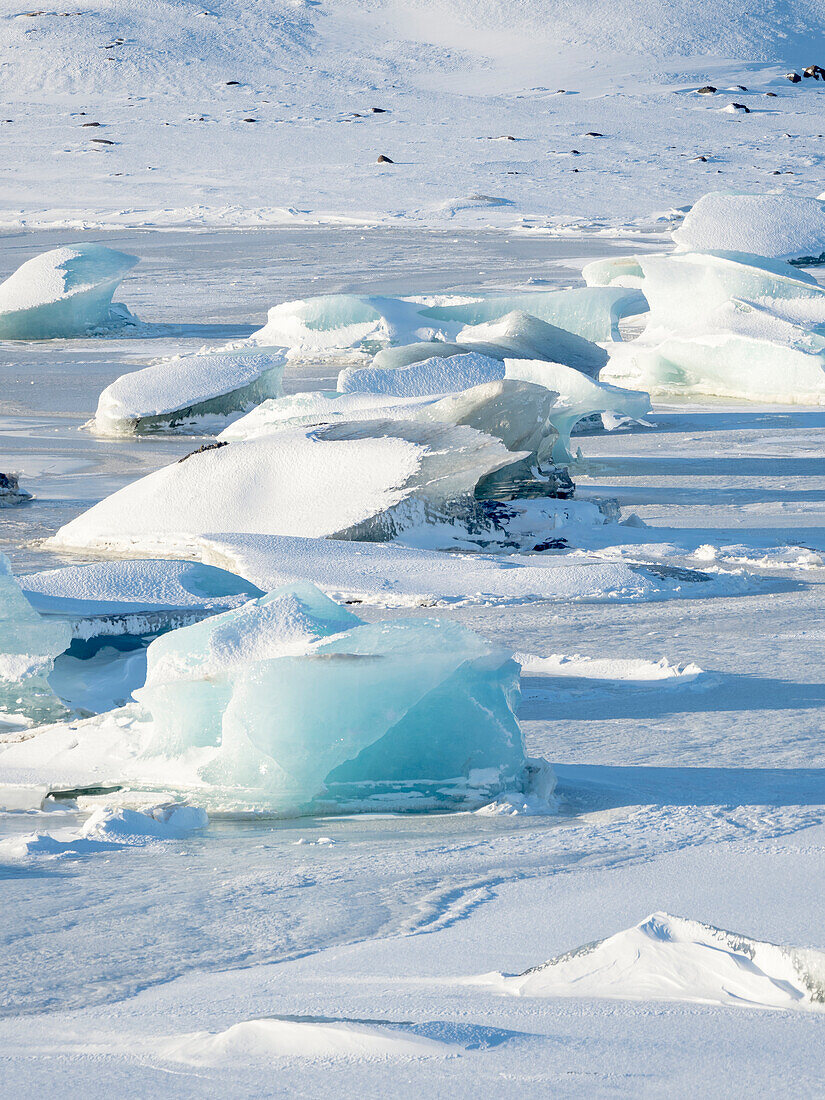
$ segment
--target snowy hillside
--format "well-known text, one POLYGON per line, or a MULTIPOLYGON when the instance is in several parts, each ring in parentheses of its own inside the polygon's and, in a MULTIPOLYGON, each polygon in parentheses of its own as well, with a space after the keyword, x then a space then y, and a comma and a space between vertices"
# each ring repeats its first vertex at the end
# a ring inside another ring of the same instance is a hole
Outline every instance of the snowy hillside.
POLYGON ((0 70, 4 91, 0 221, 6 224, 267 224, 335 218, 513 226, 650 223, 651 215, 688 204, 710 188, 780 189, 815 195, 825 184, 818 154, 824 83, 809 78, 792 85, 784 74, 825 60, 824 0, 781 0, 756 6, 743 0, 701 4, 680 0, 522 0, 510 4, 499 0, 257 0, 222 0, 205 6, 185 0, 106 0, 26 12, 4 0, 0 17, 0 70), (695 93, 708 82, 719 89, 714 96, 695 93), (749 109, 724 111, 733 102, 749 109))

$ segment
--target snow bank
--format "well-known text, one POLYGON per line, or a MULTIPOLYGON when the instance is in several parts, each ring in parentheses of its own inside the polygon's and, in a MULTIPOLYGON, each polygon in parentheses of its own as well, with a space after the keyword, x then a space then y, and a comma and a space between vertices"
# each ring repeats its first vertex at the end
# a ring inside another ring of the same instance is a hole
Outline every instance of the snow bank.
POLYGON ((360 392, 375 393, 398 397, 416 397, 446 394, 466 389, 503 378, 505 371, 501 361, 472 351, 447 358, 434 357, 406 366, 389 369, 370 367, 344 369, 339 375, 337 385, 341 393, 360 392))
POLYGON ((611 348, 611 359, 599 377, 619 385, 642 386, 655 395, 705 395, 796 404, 820 404, 825 402, 825 339, 819 331, 825 322, 825 291, 807 274, 778 260, 741 253, 679 253, 668 256, 657 255, 640 258, 650 310, 647 328, 637 340, 611 348))
POLYGON ((821 260, 825 255, 825 202, 818 199, 786 194, 741 194, 722 192, 711 192, 701 197, 687 214, 682 225, 672 233, 679 251, 704 252, 719 250, 745 252, 783 259, 821 260))
POLYGON ((53 666, 53 659, 69 646, 71 638, 70 627, 64 622, 43 620, 27 601, 12 573, 8 559, 0 553, 0 711, 46 721, 66 712, 49 686, 46 678, 53 666))
POLYGON ((230 572, 196 562, 143 559, 113 561, 62 567, 19 578, 23 594, 40 615, 68 620, 74 638, 87 639, 101 635, 146 634, 176 626, 234 607, 262 594, 260 589, 230 572))
POLYGON ((30 340, 69 337, 86 334, 129 316, 127 311, 113 312, 112 297, 118 285, 137 262, 137 258, 94 244, 58 248, 34 257, 23 264, 0 285, 0 339, 30 340))
POLYGON ((241 532, 322 537, 333 536, 387 538, 410 526, 426 522, 428 510, 440 515, 455 502, 470 502, 479 478, 511 463, 515 456, 498 441, 468 427, 381 420, 303 428, 288 426, 259 438, 216 446, 193 454, 123 488, 58 530, 52 545, 186 556, 198 535, 241 532))
POLYGON ((280 395, 285 359, 284 349, 239 348, 234 350, 204 353, 168 359, 138 371, 121 376, 101 393, 93 425, 95 431, 102 435, 120 435, 138 432, 205 429, 215 423, 224 426, 228 418, 253 408, 262 401, 280 395))
POLYGON ((606 939, 574 949, 518 976, 492 975, 480 980, 501 992, 530 997, 571 997, 690 1002, 735 1007, 771 1009, 804 1009, 821 1008, 825 983, 825 952, 780 946, 731 933, 708 925, 658 912, 635 926, 606 939))

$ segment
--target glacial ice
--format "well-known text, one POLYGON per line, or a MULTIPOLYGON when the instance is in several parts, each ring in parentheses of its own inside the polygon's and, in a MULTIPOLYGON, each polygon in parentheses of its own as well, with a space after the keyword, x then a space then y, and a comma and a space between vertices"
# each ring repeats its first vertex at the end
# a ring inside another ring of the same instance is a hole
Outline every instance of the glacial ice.
POLYGON ((650 310, 647 328, 638 339, 611 347, 611 360, 601 373, 600 379, 622 385, 643 387, 653 394, 692 394, 820 405, 825 399, 825 292, 810 276, 778 260, 738 253, 678 254, 640 258, 650 310))
POLYGON ((446 341, 431 340, 429 341, 417 341, 409 344, 386 347, 381 349, 374 357, 372 361, 372 367, 384 369, 392 369, 403 367, 429 359, 437 357, 447 358, 467 350, 457 343, 446 341))
POLYGON ((90 333, 131 316, 124 307, 112 307, 112 297, 120 282, 138 261, 135 257, 95 244, 63 247, 43 253, 28 260, 0 285, 0 339, 33 340, 69 337, 90 333))
POLYGON ((202 353, 169 359, 120 377, 101 393, 94 421, 94 430, 100 435, 118 435, 140 432, 204 429, 216 423, 222 427, 230 417, 247 411, 266 399, 279 396, 285 360, 285 348, 244 348, 202 353))
POLYGON ((474 352, 467 352, 449 358, 435 357, 393 369, 383 369, 375 367, 346 368, 340 372, 337 384, 338 390, 343 393, 358 392, 378 393, 398 397, 419 397, 451 393, 503 378, 505 371, 502 361, 474 352))
POLYGON ((724 192, 711 192, 701 197, 687 214, 681 226, 672 233, 679 251, 705 252, 719 250, 749 252, 780 259, 819 260, 825 253, 825 203, 820 199, 788 194, 740 194, 724 192))
POLYGON ((49 686, 47 677, 52 668, 54 658, 69 646, 71 638, 70 626, 63 621, 45 620, 31 607, 12 574, 9 560, 0 553, 0 713, 20 715, 40 721, 54 720, 66 711, 49 686))
POLYGON ((256 586, 226 570, 190 561, 139 559, 112 561, 62 567, 20 577, 19 582, 24 595, 35 610, 50 620, 58 618, 68 621, 73 638, 86 640, 103 636, 143 635, 184 625, 212 614, 230 609, 263 593, 256 586))
POLYGON ((525 456, 507 451, 500 441, 468 427, 377 419, 359 422, 301 427, 290 425, 259 437, 200 450, 117 491, 60 529, 51 544, 185 557, 199 535, 241 532, 319 537, 389 538, 411 525, 427 521, 427 515, 444 515, 454 503, 469 506, 478 479, 525 456))
POLYGON ((234 799, 284 812, 375 807, 425 809, 482 804, 501 791, 523 786, 526 763, 521 732, 513 711, 518 695, 518 666, 509 655, 454 622, 403 619, 366 625, 310 585, 279 589, 238 609, 162 636, 149 647, 146 686, 134 694, 152 720, 152 736, 142 755, 171 761, 196 754, 198 779, 234 799))
POLYGON ((511 358, 540 359, 564 364, 596 378, 599 370, 607 361, 607 352, 596 344, 577 335, 538 319, 521 310, 514 310, 498 320, 465 327, 456 336, 457 344, 484 355, 502 359, 511 358))
POLYGON ((587 286, 619 286, 642 289, 644 281, 644 275, 637 256, 623 256, 607 258, 590 262, 583 267, 582 276, 587 286))
POLYGON ((329 295, 283 303, 269 310, 267 324, 250 338, 255 344, 289 347, 293 356, 331 354, 357 349, 374 353, 389 346, 436 341, 453 341, 461 328, 499 320, 516 310, 596 343, 620 338, 618 324, 623 317, 643 312, 647 305, 639 289, 610 286, 519 293, 505 296, 465 297, 436 296, 415 298, 361 297, 350 295, 329 295))

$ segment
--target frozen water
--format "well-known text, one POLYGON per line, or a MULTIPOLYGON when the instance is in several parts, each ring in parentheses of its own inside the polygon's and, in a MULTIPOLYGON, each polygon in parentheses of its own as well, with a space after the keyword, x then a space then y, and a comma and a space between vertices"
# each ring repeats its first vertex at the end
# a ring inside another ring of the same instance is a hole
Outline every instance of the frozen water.
POLYGON ((510 358, 539 359, 562 363, 595 377, 608 358, 603 348, 577 335, 538 319, 521 310, 515 310, 498 320, 465 327, 457 335, 456 342, 481 354, 501 359, 510 358))
POLYGON ((582 276, 588 286, 621 286, 641 289, 643 285, 644 275, 637 256, 621 256, 591 261, 582 268, 582 276))
POLYGON ((200 779, 243 801, 252 798, 283 812, 311 805, 354 805, 377 798, 408 808, 483 802, 499 791, 522 785, 525 762, 521 733, 513 712, 518 692, 518 667, 509 655, 456 624, 434 620, 402 620, 366 625, 309 585, 282 588, 242 607, 163 636, 149 647, 146 686, 134 694, 152 717, 153 735, 143 754, 173 761, 194 750, 207 750, 208 758, 196 768, 200 779))
POLYGON ((256 586, 225 570, 195 562, 142 559, 104 562, 58 568, 18 578, 23 592, 35 611, 50 618, 58 617, 69 621, 73 637, 81 639, 122 634, 140 635, 179 626, 217 612, 227 610, 263 593, 256 586))
POLYGON ((207 429, 215 425, 224 426, 228 418, 242 414, 266 399, 279 396, 284 365, 284 348, 239 348, 167 359, 138 371, 121 376, 101 393, 93 427, 101 435, 119 435, 136 432, 207 429))
POLYGON ((502 361, 473 351, 449 357, 435 357, 392 369, 384 369, 373 367, 345 368, 338 377, 338 390, 343 393, 356 392, 377 393, 400 397, 412 397, 438 395, 467 389, 484 383, 503 379, 505 371, 502 361))
POLYGON ((801 195, 781 194, 740 194, 716 191, 705 194, 695 203, 673 235, 678 250, 704 252, 718 250, 740 251, 784 259, 820 259, 825 253, 825 202, 801 195))
POLYGON ((504 992, 529 997, 603 997, 616 999, 682 1001, 750 1008, 809 1009, 821 1006, 825 981, 825 952, 785 947, 735 934, 695 921, 657 912, 633 927, 598 942, 578 947, 516 977, 491 976, 487 981, 504 992))
POLYGON ((95 244, 84 244, 45 252, 25 262, 0 285, 0 338, 26 340, 76 336, 89 333, 129 316, 128 311, 113 311, 112 295, 124 277, 138 261, 135 257, 95 244))
POLYGON ((383 369, 394 369, 436 357, 446 358, 463 352, 467 349, 455 342, 431 340, 383 348, 373 357, 372 366, 383 369))
POLYGON ((478 479, 514 461, 514 455, 498 441, 469 427, 378 419, 318 427, 287 426, 257 438, 206 448, 124 487, 60 529, 52 545, 186 556, 198 535, 238 532, 311 536, 382 537, 425 520, 427 509, 439 512, 453 503, 471 499, 478 479), (375 519, 388 524, 385 531, 374 526, 368 534, 365 525, 375 519))
POLYGON ((66 622, 43 620, 26 599, 11 572, 8 559, 0 553, 0 712, 28 717, 43 721, 53 719, 65 711, 49 686, 46 678, 52 667, 54 658, 69 646, 72 632, 66 622))

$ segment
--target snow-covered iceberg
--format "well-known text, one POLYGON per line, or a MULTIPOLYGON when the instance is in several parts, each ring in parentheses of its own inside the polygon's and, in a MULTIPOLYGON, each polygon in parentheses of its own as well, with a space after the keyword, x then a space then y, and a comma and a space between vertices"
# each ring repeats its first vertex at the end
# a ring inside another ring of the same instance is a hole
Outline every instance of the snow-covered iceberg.
MULTIPOLYGON (((533 772, 525 758, 522 735, 514 711, 518 696, 519 667, 509 654, 453 622, 427 619, 392 620, 368 625, 309 585, 295 585, 272 592, 239 608, 161 636, 149 647, 146 683, 128 708, 84 722, 48 727, 22 745, 0 746, 0 774, 6 782, 21 774, 53 787, 105 783, 188 794, 201 806, 256 809, 285 814, 377 809, 417 810, 478 807, 506 791, 524 790, 533 772)), ((543 776, 545 793, 552 782, 546 767, 543 776)))
POLYGON ((8 559, 0 553, 0 713, 43 721, 53 720, 66 711, 48 684, 47 677, 53 666, 54 658, 67 648, 71 640, 70 626, 65 622, 43 619, 30 605, 12 574, 8 559))
POLYGON ((468 298, 454 296, 395 298, 373 296, 329 295, 283 303, 269 310, 267 324, 250 338, 254 344, 290 347, 292 356, 334 354, 353 349, 373 354, 388 347, 435 341, 454 342, 460 330, 467 327, 497 321, 516 310, 593 342, 619 339, 619 320, 646 310, 644 296, 635 288, 597 286, 468 298))
POLYGON ((822 199, 786 194, 740 194, 725 192, 711 192, 701 197, 687 214, 682 224, 672 234, 678 250, 704 252, 717 250, 740 251, 782 259, 821 261, 825 255, 825 203, 822 199))
POLYGON ((224 427, 228 419, 247 411, 266 399, 279 396, 285 360, 285 348, 245 348, 202 353, 169 359, 120 377, 101 393, 93 425, 95 432, 104 435, 121 435, 136 432, 206 430, 215 426, 224 427))
POLYGON ((611 346, 611 359, 600 375, 601 380, 624 386, 642 387, 657 395, 704 395, 801 404, 825 403, 825 291, 810 276, 780 261, 741 253, 677 253, 670 256, 657 255, 640 258, 650 310, 647 328, 637 340, 611 346))
POLYGON ((502 361, 473 351, 449 357, 433 357, 391 370, 373 366, 357 368, 349 367, 340 372, 337 384, 340 393, 362 392, 384 394, 394 397, 423 397, 459 391, 504 378, 505 369, 502 361))
POLYGON ((19 582, 24 595, 37 613, 51 620, 58 618, 69 623, 73 639, 85 639, 123 635, 145 635, 182 626, 216 613, 229 610, 263 593, 256 586, 228 571, 197 562, 144 559, 111 561, 62 567, 20 577, 19 582))
POLYGON ((112 307, 112 297, 121 281, 137 262, 137 258, 96 244, 63 247, 40 254, 25 262, 0 285, 0 339, 31 340, 69 337, 87 334, 132 317, 124 307, 112 307))
POLYGON ((656 912, 637 925, 605 939, 578 947, 517 976, 486 975, 476 981, 500 992, 529 997, 571 997, 690 1002, 735 1007, 771 1009, 820 1009, 825 999, 825 951, 781 946, 729 932, 695 921, 656 912))
POLYGON ((474 512, 474 489, 481 478, 525 456, 508 451, 500 441, 470 427, 379 419, 304 427, 288 426, 257 438, 206 447, 117 491, 60 529, 52 541, 55 546, 186 556, 199 535, 239 532, 385 540, 410 527, 446 519, 454 513, 474 512))

